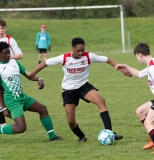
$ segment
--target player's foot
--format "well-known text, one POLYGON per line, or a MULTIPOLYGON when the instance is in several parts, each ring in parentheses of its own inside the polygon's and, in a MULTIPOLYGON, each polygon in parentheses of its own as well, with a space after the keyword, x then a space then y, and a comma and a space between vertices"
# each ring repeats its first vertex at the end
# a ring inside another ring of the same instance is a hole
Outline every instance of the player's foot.
POLYGON ((123 138, 123 136, 118 134, 115 132, 113 132, 115 137, 115 140, 118 140, 123 138))
POLYGON ((154 147, 154 144, 152 140, 150 139, 149 143, 143 147, 144 150, 149 149, 153 147, 154 147))
POLYGON ((78 142, 83 142, 87 141, 87 137, 85 136, 83 137, 78 139, 78 142))
POLYGON ((64 139, 58 136, 54 137, 56 138, 49 139, 49 142, 60 140, 64 140, 64 139))

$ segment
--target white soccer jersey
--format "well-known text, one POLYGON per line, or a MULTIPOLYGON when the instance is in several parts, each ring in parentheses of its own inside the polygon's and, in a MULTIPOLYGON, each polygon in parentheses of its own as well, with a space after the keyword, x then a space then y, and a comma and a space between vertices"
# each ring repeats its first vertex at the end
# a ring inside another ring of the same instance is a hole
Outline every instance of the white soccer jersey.
POLYGON ((20 95, 22 92, 22 85, 20 79, 20 73, 24 75, 25 75, 26 71, 26 70, 20 63, 13 59, 11 59, 8 63, 0 62, 0 83, 4 89, 4 96, 9 98, 12 97, 14 97, 15 100, 17 97, 20 97, 20 95))
POLYGON ((20 54, 23 55, 20 49, 17 44, 17 43, 14 38, 10 37, 9 35, 5 35, 5 37, 0 39, 0 42, 2 42, 2 41, 7 43, 8 45, 9 43, 10 48, 9 46, 10 50, 10 55, 20 54))
POLYGON ((154 94, 154 57, 149 63, 147 67, 148 73, 148 80, 149 86, 153 94, 154 94))
POLYGON ((146 68, 140 71, 139 72, 139 78, 143 78, 147 76, 148 76, 148 72, 147 67, 146 68))
POLYGON ((90 65, 91 63, 96 62, 102 62, 106 63, 108 60, 109 59, 105 56, 99 56, 93 53, 85 52, 84 53, 82 57, 78 59, 74 59, 72 56, 72 52, 70 52, 56 57, 55 58, 51 58, 46 60, 46 65, 51 65, 62 64, 62 66, 64 73, 64 77, 62 81, 62 85, 61 85, 63 89, 70 90, 77 89, 79 88, 87 82, 88 80, 90 65))

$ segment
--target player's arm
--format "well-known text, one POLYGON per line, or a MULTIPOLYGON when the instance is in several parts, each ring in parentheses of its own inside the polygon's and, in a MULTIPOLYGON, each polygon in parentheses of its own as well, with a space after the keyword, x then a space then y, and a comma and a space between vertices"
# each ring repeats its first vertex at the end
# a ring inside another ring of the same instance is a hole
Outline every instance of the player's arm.
POLYGON ((28 79, 32 81, 38 81, 38 89, 43 89, 44 87, 44 83, 43 79, 36 76, 30 77, 30 78, 26 75, 30 72, 27 72, 26 68, 17 61, 16 61, 19 67, 21 75, 22 74, 23 75, 28 79))
POLYGON ((11 50, 13 50, 14 55, 11 55, 10 59, 14 59, 18 60, 23 58, 23 55, 16 41, 12 38, 10 40, 10 46, 11 50))
POLYGON ((18 60, 23 58, 23 55, 19 54, 14 54, 16 55, 12 55, 10 58, 10 59, 14 59, 18 60))
POLYGON ((34 76, 40 71, 44 68, 48 66, 53 65, 62 64, 63 62, 63 56, 65 55, 61 55, 53 58, 50 58, 43 62, 38 65, 32 72, 28 72, 26 73, 27 77, 31 77, 30 78, 34 76))
POLYGON ((130 65, 122 64, 117 64, 115 67, 116 70, 126 69, 133 75, 139 78, 140 76, 139 75, 140 71, 136 69, 129 66, 130 65))
POLYGON ((47 66, 45 61, 41 63, 31 72, 26 72, 26 77, 29 78, 27 77, 32 78, 33 77, 40 71, 45 67, 47 66))
MULTIPOLYGON (((120 71, 126 76, 131 77, 132 75, 132 73, 126 68, 119 68, 120 71)), ((116 61, 108 57, 108 59, 107 63, 114 67, 118 64, 116 61)))

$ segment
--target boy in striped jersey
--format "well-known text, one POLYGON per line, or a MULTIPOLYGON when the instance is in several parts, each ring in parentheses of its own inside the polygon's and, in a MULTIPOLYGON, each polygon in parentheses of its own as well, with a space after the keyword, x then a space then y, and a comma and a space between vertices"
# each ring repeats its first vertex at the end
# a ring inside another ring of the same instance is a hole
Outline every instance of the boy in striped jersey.
MULTIPOLYGON (((62 93, 63 101, 63 105, 64 105, 68 123, 70 128, 75 135, 79 138, 77 142, 83 142, 87 140, 86 136, 80 128, 78 124, 75 119, 75 115, 76 105, 77 107, 80 99, 81 99, 87 102, 91 102, 98 106, 100 116, 104 124, 105 129, 107 129, 112 130, 112 126, 110 118, 109 113, 106 106, 105 99, 98 93, 96 88, 88 82, 88 78, 90 69, 90 64, 95 62, 106 63, 111 64, 109 65, 114 66, 118 63, 112 59, 105 56, 99 56, 93 53, 86 52, 85 49, 85 41, 81 38, 73 38, 72 41, 72 52, 69 52, 53 58, 48 59, 40 64, 29 74, 26 76, 32 77, 41 70, 45 67, 51 65, 61 64, 64 72, 64 77, 62 83, 63 92, 62 93)), ((119 140, 120 139, 124 137, 114 132, 115 136, 115 140, 119 140)), ((120 70, 127 76, 131 76, 131 74, 125 69, 120 70)))
MULTIPOLYGON (((10 52, 10 59, 16 59, 18 60, 23 58, 23 55, 19 47, 18 46, 17 41, 16 43, 15 39, 10 36, 6 34, 6 29, 7 25, 5 21, 6 20, 0 19, 0 42, 5 42, 9 44, 10 52)), ((6 125, 6 121, 4 116, 3 113, 2 107, 0 105, 0 123, 1 127, 5 126, 6 125)))
MULTIPOLYGON (((49 137, 49 141, 62 140, 62 138, 57 136, 54 131, 51 118, 50 117, 47 110, 46 106, 45 106, 37 101, 33 98, 23 93, 23 90, 22 85, 20 79, 20 73, 26 77, 27 78, 27 73, 28 73, 24 66, 23 66, 17 61, 13 59, 10 59, 10 52, 9 45, 5 42, 0 42, 0 101, 3 109, 4 115, 9 117, 13 119, 15 123, 15 124, 8 125, 0 128, 0 134, 12 134, 23 133, 26 129, 27 128, 25 119, 24 115, 24 111, 29 111, 38 113, 42 124, 46 130, 49 137), (4 95, 3 93, 4 90, 4 95)), ((36 76, 33 77, 28 79, 34 81, 38 81, 38 88, 40 89, 44 88, 44 83, 42 79, 43 78, 39 78, 36 76)))
MULTIPOLYGON (((133 75, 138 78, 143 78, 147 76, 148 76, 148 83, 151 90, 154 95, 154 59, 150 53, 150 49, 148 44, 144 43, 139 43, 134 49, 134 54, 140 64, 146 64, 147 66, 146 68, 140 71, 125 64, 118 64, 114 67, 118 70, 121 69, 126 69, 133 75)), ((144 126, 150 137, 150 140, 148 144, 143 147, 143 149, 149 149, 153 147, 154 147, 154 99, 143 104, 139 107, 137 108, 136 113, 137 116, 141 122, 144 126)))

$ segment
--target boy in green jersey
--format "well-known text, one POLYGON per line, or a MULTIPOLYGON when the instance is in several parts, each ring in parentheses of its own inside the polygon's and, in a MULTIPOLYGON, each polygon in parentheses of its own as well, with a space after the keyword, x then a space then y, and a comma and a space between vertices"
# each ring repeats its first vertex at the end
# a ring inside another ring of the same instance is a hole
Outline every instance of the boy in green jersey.
MULTIPOLYGON (((62 138, 57 136, 54 131, 51 118, 50 117, 47 110, 46 106, 45 106, 37 101, 33 98, 23 93, 22 85, 20 79, 20 73, 26 77, 28 72, 26 70, 24 66, 23 66, 17 61, 13 59, 10 59, 10 52, 9 45, 5 42, 0 42, 0 102, 2 102, 3 112, 4 115, 13 119, 15 123, 16 124, 5 126, 1 128, 0 129, 0 134, 12 134, 23 133, 26 129, 27 128, 25 119, 24 115, 24 111, 26 111, 26 110, 39 113, 41 123, 43 125, 47 132, 49 137, 49 141, 62 140, 62 138)), ((35 76, 31 78, 27 78, 33 81, 38 81, 38 88, 40 89, 44 88, 44 83, 42 79, 37 77, 38 76, 35 76)))

